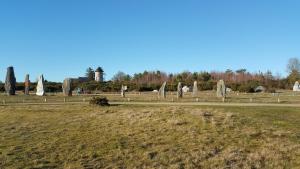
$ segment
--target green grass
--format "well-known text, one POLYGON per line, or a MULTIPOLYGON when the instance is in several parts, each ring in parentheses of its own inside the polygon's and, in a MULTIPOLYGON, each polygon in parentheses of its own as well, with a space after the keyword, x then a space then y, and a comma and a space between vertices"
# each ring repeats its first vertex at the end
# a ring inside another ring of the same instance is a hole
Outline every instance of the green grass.
POLYGON ((14 106, 0 106, 0 168, 119 168, 300 168, 300 108, 287 108, 258 107, 244 108, 240 107, 174 106, 125 106, 97 107, 86 105, 18 105, 14 106))

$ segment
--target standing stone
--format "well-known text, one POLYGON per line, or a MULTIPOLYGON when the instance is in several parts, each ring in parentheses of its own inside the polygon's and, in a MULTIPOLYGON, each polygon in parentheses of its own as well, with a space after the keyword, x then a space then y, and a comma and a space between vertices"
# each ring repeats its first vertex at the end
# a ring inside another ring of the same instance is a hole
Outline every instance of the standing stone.
POLYGON ((45 94, 44 82, 44 78, 43 75, 40 75, 38 79, 38 81, 36 89, 37 91, 36 90, 36 95, 40 96, 44 96, 45 94))
POLYGON ((14 68, 12 67, 8 67, 7 69, 7 73, 5 83, 5 90, 8 96, 9 95, 15 95, 16 87, 16 80, 14 72, 14 68))
POLYGON ((159 98, 166 98, 166 93, 165 86, 166 88, 166 83, 165 81, 159 90, 158 95, 159 98))
POLYGON ((181 82, 179 82, 177 88, 177 98, 182 98, 183 96, 183 91, 181 82))
POLYGON ((64 96, 72 96, 72 79, 71 78, 67 78, 65 79, 64 80, 62 86, 64 96))
POLYGON ((29 75, 28 73, 25 78, 25 82, 24 87, 25 85, 24 93, 25 95, 29 95, 30 88, 30 84, 29 75))
POLYGON ((266 91, 266 88, 262 86, 259 86, 254 89, 255 93, 262 93, 266 91))
POLYGON ((300 91, 300 85, 298 81, 296 81, 293 87, 293 91, 298 91, 296 92, 300 91))
POLYGON ((84 93, 82 88, 77 88, 76 90, 76 94, 79 95, 84 93))
POLYGON ((198 92, 197 81, 194 81, 193 90, 192 95, 193 97, 197 97, 198 92))
POLYGON ((188 86, 184 86, 182 89, 184 93, 186 93, 190 91, 190 88, 188 86))
POLYGON ((123 86, 122 84, 121 91, 121 97, 125 98, 125 93, 127 89, 127 86, 123 86))
POLYGON ((217 84, 217 97, 221 97, 225 98, 226 96, 226 88, 225 84, 223 80, 219 80, 217 84))

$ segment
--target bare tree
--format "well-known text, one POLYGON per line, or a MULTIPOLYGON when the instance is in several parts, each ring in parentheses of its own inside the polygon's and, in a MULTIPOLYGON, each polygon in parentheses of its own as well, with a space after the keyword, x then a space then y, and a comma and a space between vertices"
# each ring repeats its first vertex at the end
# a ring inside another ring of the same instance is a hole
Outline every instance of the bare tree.
POLYGON ((298 58, 290 58, 287 65, 287 72, 289 73, 296 72, 300 72, 300 62, 298 58))
POLYGON ((130 76, 127 74, 121 71, 117 72, 113 77, 112 80, 115 81, 122 82, 123 81, 130 80, 130 76))
POLYGON ((292 85, 296 81, 300 79, 300 62, 298 58, 290 58, 287 65, 287 70, 289 74, 287 78, 290 85, 292 85))

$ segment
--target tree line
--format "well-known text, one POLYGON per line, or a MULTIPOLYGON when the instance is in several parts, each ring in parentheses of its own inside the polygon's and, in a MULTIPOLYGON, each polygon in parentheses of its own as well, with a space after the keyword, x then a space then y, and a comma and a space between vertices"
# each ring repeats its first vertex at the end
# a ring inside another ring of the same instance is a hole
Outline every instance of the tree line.
MULTIPOLYGON (((215 71, 209 72, 205 71, 199 72, 192 72, 186 71, 179 73, 168 73, 161 71, 146 71, 132 75, 130 75, 120 71, 113 76, 111 80, 101 82, 97 82, 93 79, 95 74, 93 68, 88 68, 85 75, 86 81, 82 82, 77 79, 73 79, 73 89, 80 88, 87 92, 99 91, 108 92, 115 92, 120 91, 121 86, 124 85, 128 86, 128 91, 149 91, 158 90, 162 83, 166 81, 167 85, 166 87, 168 91, 176 91, 178 82, 180 82, 184 85, 191 87, 194 81, 198 81, 198 90, 212 90, 216 89, 217 80, 223 79, 228 87, 235 91, 246 92, 254 92, 254 89, 258 86, 263 86, 270 92, 274 92, 278 89, 291 89, 296 80, 300 80, 300 61, 296 58, 291 58, 288 62, 287 67, 288 77, 280 77, 279 75, 275 75, 270 71, 265 72, 251 73, 244 69, 235 70, 228 69, 225 71, 215 71)), ((45 81, 46 88, 46 92, 62 92, 61 83, 45 81)), ((24 90, 24 83, 17 83, 17 90, 24 90)), ((0 82, 0 91, 4 91, 4 84, 0 82)), ((34 90, 36 83, 31 83, 31 90, 34 90)), ((103 74, 104 70, 100 67, 103 74)))
POLYGON ((279 75, 274 75, 271 71, 254 73, 249 73, 245 68, 239 69, 234 71, 230 69, 222 72, 215 71, 209 72, 204 71, 200 72, 193 72, 185 71, 180 73, 174 74, 170 73, 170 74, 160 71, 145 71, 142 73, 137 73, 131 76, 123 72, 119 72, 114 75, 111 81, 116 84, 121 84, 128 85, 130 90, 145 91, 151 91, 159 88, 161 84, 165 81, 167 82, 167 89, 172 91, 176 91, 178 82, 182 82, 182 84, 191 87, 194 81, 198 81, 198 90, 211 90, 216 89, 216 85, 219 80, 223 79, 228 87, 235 91, 246 92, 254 92, 257 86, 263 86, 270 92, 274 92, 278 89, 290 89, 294 86, 295 81, 300 80, 300 63, 299 59, 295 58, 291 58, 288 62, 287 67, 288 77, 282 77, 279 75))

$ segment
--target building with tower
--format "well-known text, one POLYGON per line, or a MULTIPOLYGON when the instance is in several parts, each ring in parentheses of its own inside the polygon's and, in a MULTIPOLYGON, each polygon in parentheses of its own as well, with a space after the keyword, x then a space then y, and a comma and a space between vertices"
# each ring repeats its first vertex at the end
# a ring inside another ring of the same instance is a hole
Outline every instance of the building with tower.
POLYGON ((104 72, 102 68, 100 67, 98 67, 95 71, 95 81, 98 82, 103 82, 104 80, 103 76, 104 72))

